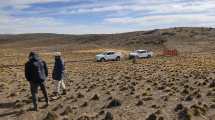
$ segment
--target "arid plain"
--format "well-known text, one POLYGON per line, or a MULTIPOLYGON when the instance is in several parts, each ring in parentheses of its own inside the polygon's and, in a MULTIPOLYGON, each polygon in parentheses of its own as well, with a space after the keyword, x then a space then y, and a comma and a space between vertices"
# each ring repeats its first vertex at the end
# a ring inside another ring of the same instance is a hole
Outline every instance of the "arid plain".
POLYGON ((211 28, 174 28, 170 29, 137 32, 117 34, 99 35, 68 35, 46 34, 0 35, 0 95, 1 99, 0 104, 0 120, 91 120, 186 120, 215 120, 215 29, 211 28), (44 104, 42 94, 39 92, 39 112, 34 112, 29 110, 32 106, 29 85, 24 76, 24 64, 27 60, 28 53, 33 50, 38 52, 42 58, 48 63, 49 71, 49 78, 46 82, 50 99, 50 106, 47 108, 43 108, 44 104), (68 91, 67 95, 62 96, 58 99, 52 99, 54 86, 51 77, 54 59, 53 54, 56 51, 61 51, 65 60, 66 68, 66 76, 65 80, 68 91), (95 55, 106 50, 111 50, 120 51, 124 54, 124 58, 120 61, 102 62, 95 62, 95 55), (156 55, 149 59, 140 59, 134 64, 127 58, 127 54, 134 49, 145 49, 152 50, 156 55), (176 49, 180 52, 178 56, 171 57, 163 56, 162 51, 168 49, 176 49))

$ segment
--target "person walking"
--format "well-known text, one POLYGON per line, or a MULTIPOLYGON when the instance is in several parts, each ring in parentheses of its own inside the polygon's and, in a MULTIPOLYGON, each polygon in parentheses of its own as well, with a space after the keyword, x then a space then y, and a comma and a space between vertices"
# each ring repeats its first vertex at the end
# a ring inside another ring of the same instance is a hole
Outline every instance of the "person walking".
POLYGON ((63 91, 62 94, 65 95, 66 93, 66 86, 65 86, 63 78, 64 78, 64 73, 65 69, 64 62, 61 56, 61 53, 60 52, 56 52, 55 55, 55 61, 54 68, 52 73, 52 77, 55 83, 53 84, 55 84, 55 88, 54 95, 58 96, 59 95, 61 94, 61 87, 63 91))
POLYGON ((28 61, 25 65, 25 76, 27 80, 30 84, 30 88, 32 97, 33 107, 34 105, 33 110, 36 111, 38 110, 38 97, 37 99, 38 88, 40 87, 45 98, 46 106, 45 104, 46 108, 49 104, 49 101, 47 92, 46 88, 45 81, 47 78, 48 74, 48 70, 46 62, 41 59, 40 59, 39 55, 35 52, 30 52, 29 56, 29 60, 28 61))

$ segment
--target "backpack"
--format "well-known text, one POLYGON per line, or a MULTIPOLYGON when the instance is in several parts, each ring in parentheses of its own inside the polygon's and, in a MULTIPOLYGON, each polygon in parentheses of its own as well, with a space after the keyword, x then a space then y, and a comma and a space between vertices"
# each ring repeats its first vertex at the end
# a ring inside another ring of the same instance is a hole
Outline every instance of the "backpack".
POLYGON ((40 61, 33 61, 31 66, 32 68, 32 81, 39 83, 41 83, 45 81, 46 79, 45 70, 43 61, 39 60, 40 61))

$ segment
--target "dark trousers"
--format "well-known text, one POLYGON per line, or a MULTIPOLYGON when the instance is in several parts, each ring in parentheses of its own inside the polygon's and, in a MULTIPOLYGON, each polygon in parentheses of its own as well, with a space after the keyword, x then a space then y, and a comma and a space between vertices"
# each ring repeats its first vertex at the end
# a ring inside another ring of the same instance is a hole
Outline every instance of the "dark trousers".
POLYGON ((32 97, 32 101, 35 109, 37 109, 37 105, 38 99, 37 101, 38 97, 37 99, 38 88, 40 87, 45 98, 46 103, 48 103, 48 96, 46 88, 45 83, 36 83, 30 82, 30 86, 32 97))

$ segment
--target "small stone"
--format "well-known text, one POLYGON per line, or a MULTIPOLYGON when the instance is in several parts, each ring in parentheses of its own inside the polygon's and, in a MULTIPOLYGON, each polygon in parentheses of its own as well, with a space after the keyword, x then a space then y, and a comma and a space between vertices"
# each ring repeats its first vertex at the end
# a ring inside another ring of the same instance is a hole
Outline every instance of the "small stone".
POLYGON ((146 119, 147 120, 156 120, 157 118, 157 116, 153 113, 149 115, 146 119))
POLYGON ((82 116, 77 119, 78 120, 90 120, 90 117, 88 116, 82 116))
POLYGON ((99 100, 99 96, 96 94, 90 99, 93 100, 99 100))
POLYGON ((121 106, 121 101, 117 99, 113 99, 108 105, 107 108, 109 108, 121 106))
POLYGON ((88 102, 84 102, 81 106, 81 107, 85 107, 88 106, 88 102))
POLYGON ((14 97, 18 95, 14 92, 10 94, 9 97, 14 97))
POLYGON ((18 99, 15 103, 15 108, 20 108, 24 106, 23 102, 22 102, 19 100, 18 99))
POLYGON ((99 115, 103 115, 105 112, 103 110, 99 112, 99 115))
POLYGON ((157 119, 159 120, 164 120, 164 116, 163 118, 162 116, 157 119))
POLYGON ((139 100, 136 104, 136 106, 140 106, 143 105, 143 101, 139 100))
POLYGON ((79 92, 78 94, 77 92, 77 98, 83 98, 85 96, 83 94, 79 92))
POLYGON ((178 111, 183 109, 185 107, 181 104, 178 104, 175 109, 175 112, 179 112, 178 111))
POLYGON ((194 98, 190 95, 188 95, 185 99, 185 101, 192 101, 193 99, 194 98))
POLYGON ((142 101, 150 101, 154 99, 151 97, 146 97, 142 99, 144 100, 142 101))
POLYGON ((161 110, 160 109, 156 111, 156 112, 154 113, 158 115, 161 114, 161 110))

